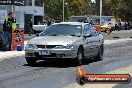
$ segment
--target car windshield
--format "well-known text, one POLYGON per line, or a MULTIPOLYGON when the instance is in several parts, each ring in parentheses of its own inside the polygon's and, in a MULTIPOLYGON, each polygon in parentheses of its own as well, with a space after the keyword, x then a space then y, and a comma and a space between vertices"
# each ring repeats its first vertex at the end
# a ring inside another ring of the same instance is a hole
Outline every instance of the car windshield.
POLYGON ((41 33, 40 36, 81 36, 82 32, 82 26, 80 25, 76 25, 62 24, 58 24, 56 25, 52 25, 46 28, 46 30, 41 33))

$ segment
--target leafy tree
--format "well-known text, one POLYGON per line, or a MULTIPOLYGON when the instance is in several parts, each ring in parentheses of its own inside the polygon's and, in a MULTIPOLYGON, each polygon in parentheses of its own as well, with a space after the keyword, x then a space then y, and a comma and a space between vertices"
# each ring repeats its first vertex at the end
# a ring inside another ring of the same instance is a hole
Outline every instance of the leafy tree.
MULTIPOLYGON (((58 22, 62 21, 62 10, 63 6, 62 8, 63 4, 63 0, 46 0, 44 1, 45 5, 45 11, 46 13, 50 18, 54 19, 58 22)), ((78 15, 83 15, 84 10, 83 6, 84 4, 84 0, 71 0, 73 1, 69 0, 65 0, 65 4, 66 2, 65 7, 65 20, 69 20, 71 18, 69 17, 73 15, 80 16, 78 15)))
MULTIPOLYGON (((89 15, 99 15, 100 5, 100 0, 96 0, 96 3, 92 3, 91 0, 65 0, 65 21, 68 21, 70 18, 70 16, 74 15, 78 16, 83 15, 91 16, 89 15)), ((132 0, 102 0, 103 2, 103 11, 102 15, 111 15, 117 17, 124 19, 122 20, 132 21, 132 0)), ((50 18, 54 19, 58 22, 62 21, 62 12, 63 0, 43 0, 45 4, 45 12, 50 18)))

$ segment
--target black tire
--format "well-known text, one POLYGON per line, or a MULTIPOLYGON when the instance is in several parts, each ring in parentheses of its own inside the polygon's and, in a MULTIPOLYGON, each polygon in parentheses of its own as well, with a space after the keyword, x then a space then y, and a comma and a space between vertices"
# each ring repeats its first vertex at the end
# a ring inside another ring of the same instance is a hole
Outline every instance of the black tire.
POLYGON ((83 64, 84 56, 83 48, 80 47, 78 50, 77 55, 77 65, 79 66, 83 64))
POLYGON ((26 60, 28 64, 28 65, 32 66, 36 64, 36 60, 35 60, 31 58, 26 58, 26 60))
POLYGON ((98 54, 95 58, 95 60, 99 61, 103 60, 103 56, 104 50, 103 45, 102 45, 99 50, 98 54))
POLYGON ((36 30, 33 30, 33 34, 36 34, 37 33, 36 30))
POLYGON ((79 76, 81 77, 76 77, 76 80, 79 85, 84 85, 86 82, 86 78, 84 77, 79 76))

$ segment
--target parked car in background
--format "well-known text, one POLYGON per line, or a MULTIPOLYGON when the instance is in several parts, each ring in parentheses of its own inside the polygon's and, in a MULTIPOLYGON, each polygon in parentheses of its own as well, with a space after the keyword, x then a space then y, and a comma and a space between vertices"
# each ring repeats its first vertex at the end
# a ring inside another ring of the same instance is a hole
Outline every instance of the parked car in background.
POLYGON ((55 23, 48 27, 42 32, 34 38, 28 41, 25 51, 25 57, 28 64, 31 65, 35 64, 37 60, 44 60, 63 59, 74 59, 78 65, 81 65, 84 60, 87 59, 87 61, 90 57, 94 57, 96 60, 100 60, 103 59, 104 43, 103 35, 95 30, 95 27, 87 23, 73 22, 62 22, 60 23, 55 23))
POLYGON ((40 24, 38 25, 33 25, 33 30, 34 34, 41 32, 44 30, 45 30, 45 29, 47 26, 47 24, 42 24, 44 25, 40 24))
POLYGON ((105 33, 109 30, 111 30, 111 26, 110 26, 109 22, 102 22, 101 28, 101 32, 105 32, 105 33))

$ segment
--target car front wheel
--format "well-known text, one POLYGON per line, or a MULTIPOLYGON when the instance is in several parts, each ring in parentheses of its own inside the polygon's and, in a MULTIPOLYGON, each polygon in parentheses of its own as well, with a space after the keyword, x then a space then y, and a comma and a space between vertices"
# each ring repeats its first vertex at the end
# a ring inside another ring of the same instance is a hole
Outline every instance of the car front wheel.
POLYGON ((82 50, 81 46, 78 50, 77 55, 77 65, 80 65, 78 66, 82 65, 84 58, 83 48, 82 50))
POLYGON ((36 30, 33 31, 35 35, 37 32, 36 30))
POLYGON ((31 66, 36 64, 36 60, 35 60, 31 58, 26 58, 26 60, 29 66, 30 65, 31 66))

